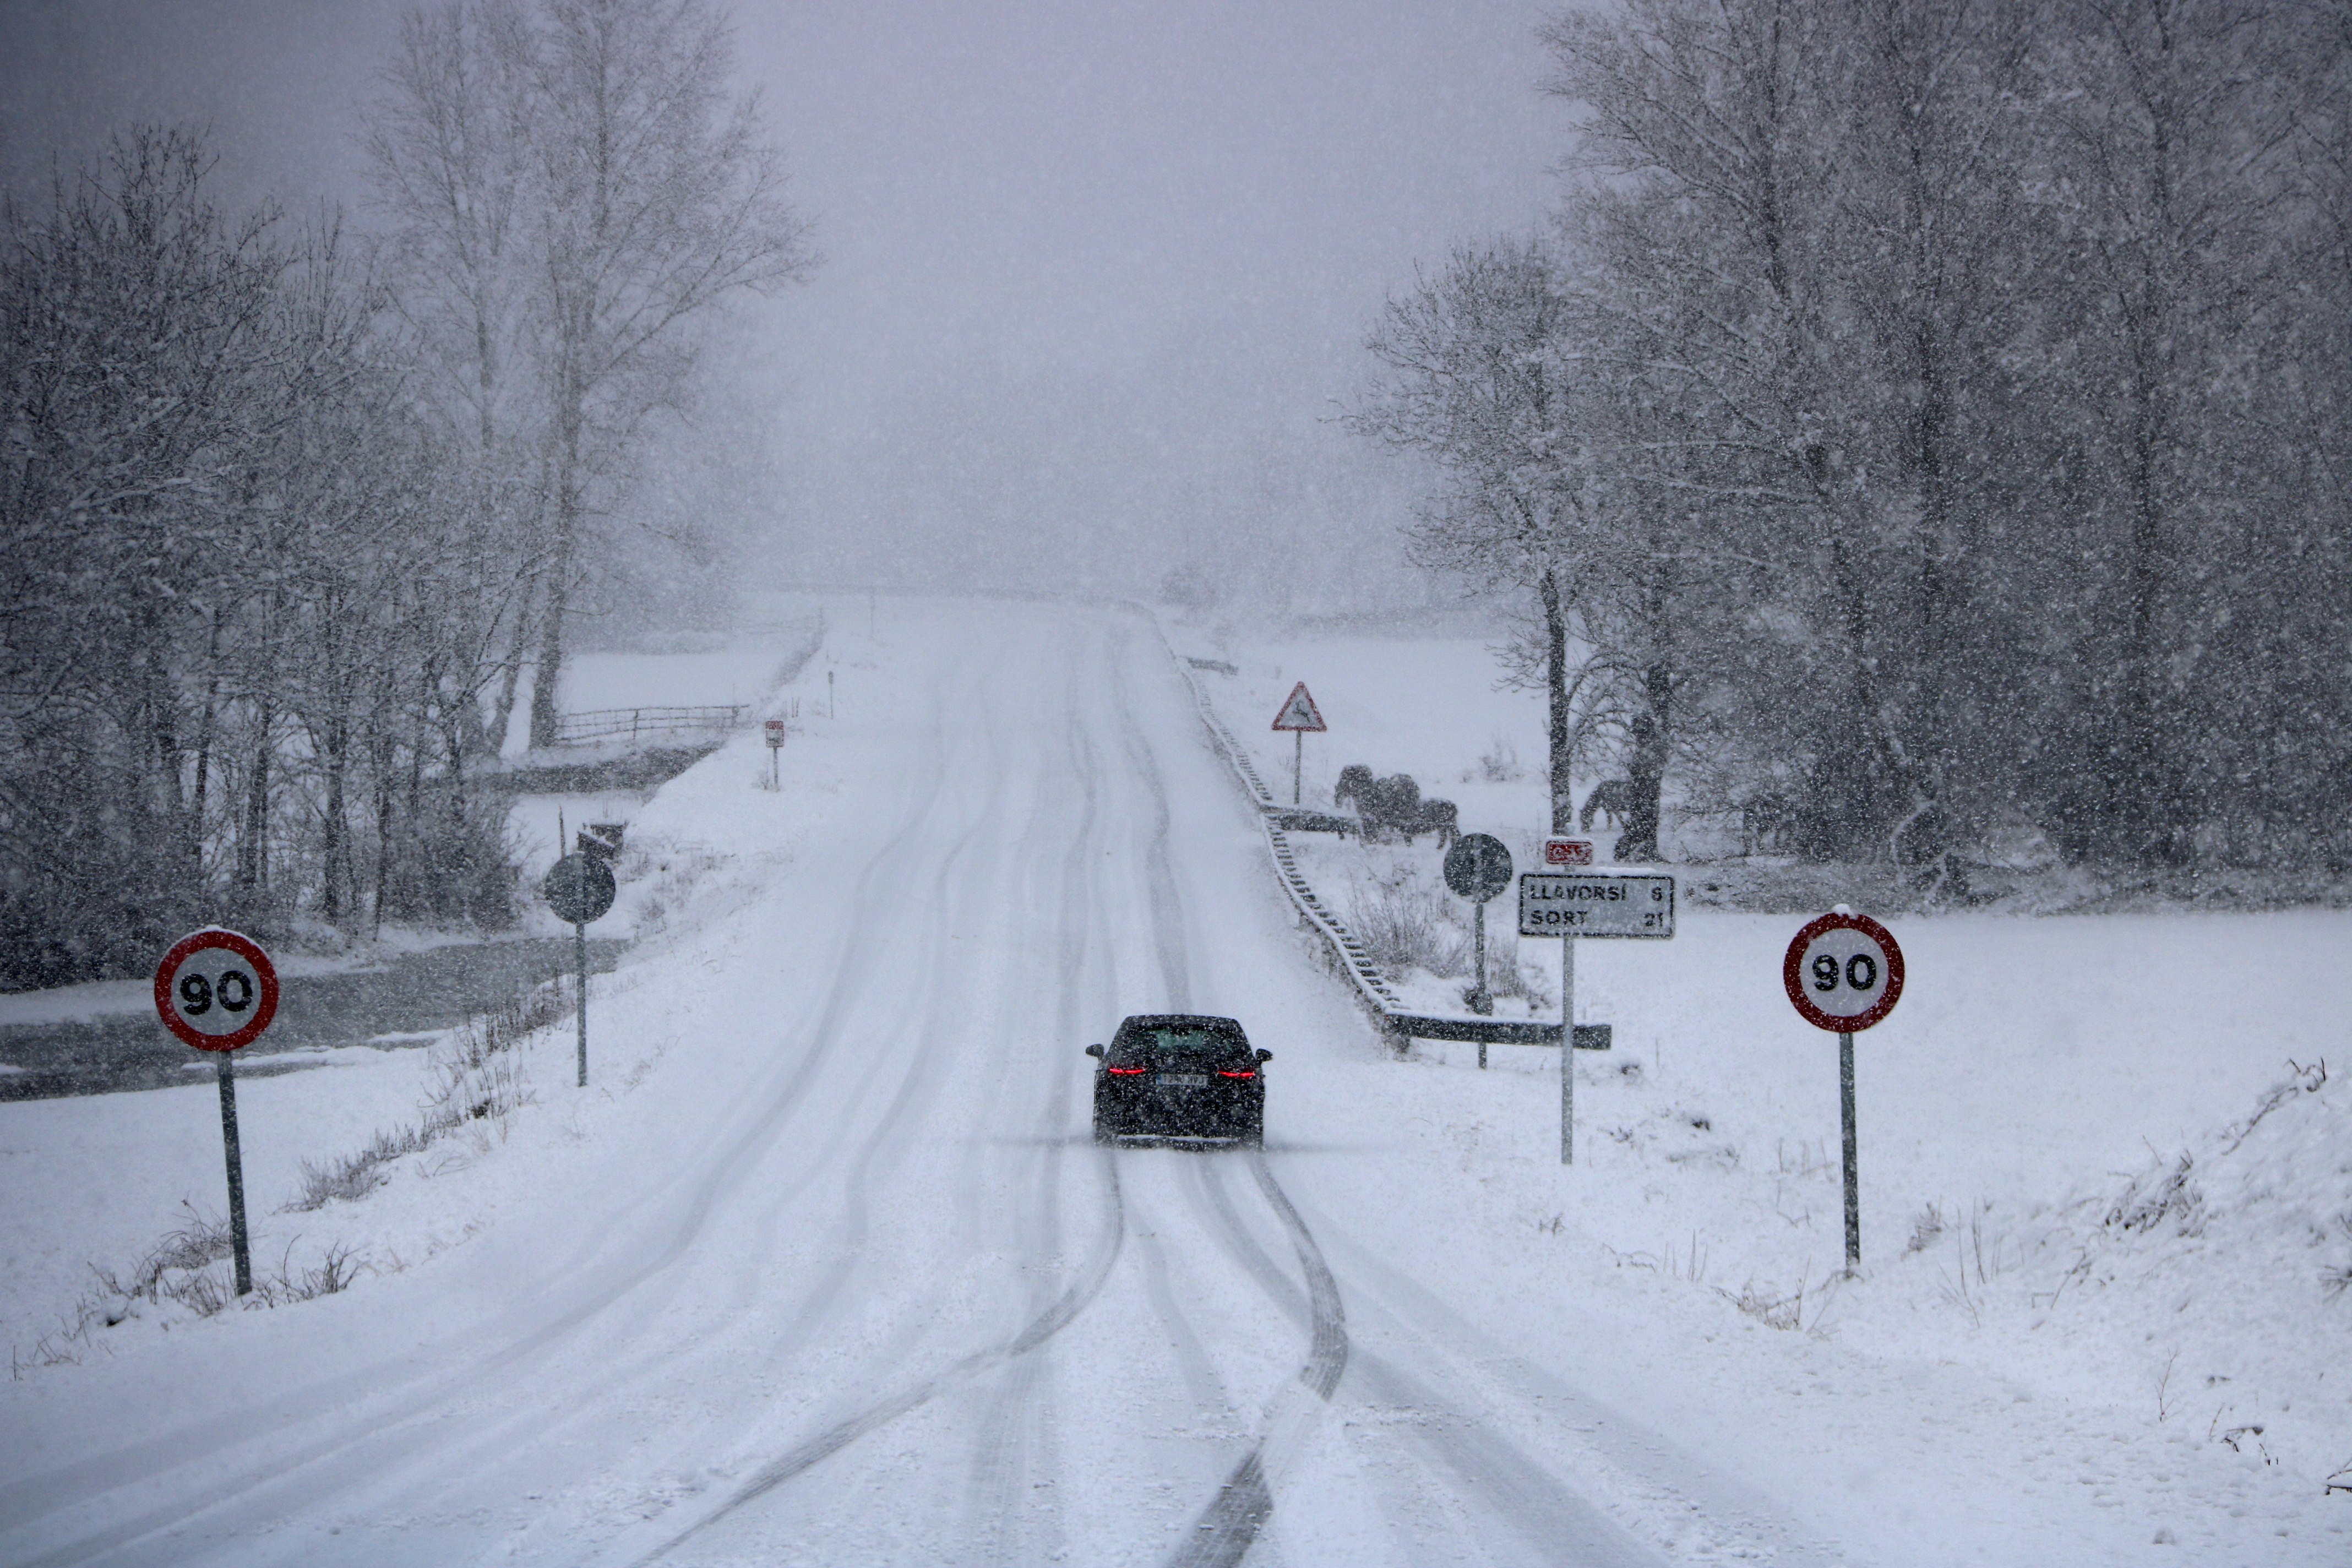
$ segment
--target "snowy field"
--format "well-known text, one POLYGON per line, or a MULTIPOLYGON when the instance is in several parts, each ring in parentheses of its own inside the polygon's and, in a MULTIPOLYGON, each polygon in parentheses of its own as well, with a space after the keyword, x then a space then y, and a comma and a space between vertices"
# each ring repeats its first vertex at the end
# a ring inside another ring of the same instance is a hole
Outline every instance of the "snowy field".
MULTIPOLYGON (((125 1274, 184 1215, 220 1210, 219 1137, 207 1089, 0 1105, 5 1330, 16 1357, 0 1411, 0 1562, 129 1563, 1682 1563, 2340 1564, 2352 1559, 2352 1438, 2350 917, 2340 913, 1906 918, 1904 1003, 1859 1045, 1864 1269, 1842 1281, 1835 1041, 1800 1024, 1778 987, 1790 919, 1686 907, 1673 942, 1581 945, 1578 1016, 1615 1025, 1617 1049, 1578 1058, 1579 1164, 1557 1163, 1557 1052, 1423 1044, 1396 1061, 1291 919, 1250 808, 1207 742, 1155 627, 1133 611, 904 601, 835 620, 841 714, 807 714, 770 793, 757 736, 743 735, 632 810, 623 908, 640 942, 593 994, 592 1086, 574 1089, 568 1016, 508 1052, 516 1102, 383 1163, 363 1196, 284 1213, 314 1165, 416 1119, 433 1089, 415 1055, 252 1084, 242 1096, 257 1268, 296 1280, 343 1248, 359 1274, 341 1293, 205 1317, 168 1294, 77 1323, 92 1262, 125 1274), (1271 1051, 1265 1155, 1097 1149, 1087 1137, 1087 1044, 1132 1011, 1230 1013, 1271 1051)), ((1334 732, 1307 742, 1309 796, 1349 761, 1413 773, 1517 850, 1541 826, 1539 705, 1497 691, 1476 643, 1359 638, 1197 647, 1242 668, 1203 682, 1284 795, 1289 745, 1262 730, 1294 679, 1307 679, 1334 732), (1478 758, 1501 738, 1528 776, 1490 779, 1478 758)), ((765 650, 744 649, 741 689, 760 691, 765 650)))

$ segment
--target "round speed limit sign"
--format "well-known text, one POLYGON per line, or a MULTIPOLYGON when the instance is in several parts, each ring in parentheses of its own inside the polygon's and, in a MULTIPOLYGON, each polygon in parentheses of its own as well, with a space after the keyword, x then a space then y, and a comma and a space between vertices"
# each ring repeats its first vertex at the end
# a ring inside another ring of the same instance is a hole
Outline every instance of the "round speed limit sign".
POLYGON ((1823 1030, 1848 1034, 1868 1029, 1891 1013, 1902 992, 1905 970, 1902 952, 1890 931, 1869 917, 1840 912, 1821 916, 1803 927, 1790 944, 1784 960, 1783 981, 1791 1004, 1806 1021, 1823 1030))
POLYGON ((163 1022, 186 1045, 208 1051, 233 1051, 250 1044, 271 1025, 278 1002, 278 981, 272 963, 260 946, 241 933, 213 927, 185 936, 164 955, 154 975, 154 1002, 163 1022))

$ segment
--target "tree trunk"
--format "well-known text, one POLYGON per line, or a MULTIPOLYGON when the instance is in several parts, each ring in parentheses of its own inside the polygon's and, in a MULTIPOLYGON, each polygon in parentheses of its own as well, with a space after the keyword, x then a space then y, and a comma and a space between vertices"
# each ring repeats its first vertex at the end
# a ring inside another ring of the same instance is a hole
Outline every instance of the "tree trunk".
POLYGON ((561 723, 557 695, 564 656, 564 623, 580 502, 580 426, 582 416, 577 392, 567 384, 564 394, 567 405, 562 417, 562 450, 557 483, 557 535, 531 707, 530 743, 536 750, 557 745, 561 723))
POLYGON ((516 607, 516 624, 501 674, 494 717, 487 738, 492 756, 503 755, 516 700, 520 672, 528 649, 531 625, 531 607, 535 594, 534 584, 527 582, 516 607))
POLYGON ((240 849, 238 884, 249 905, 268 888, 268 796, 274 721, 274 695, 266 690, 259 705, 240 849))
MULTIPOLYGON (((446 710, 441 726, 449 780, 446 816, 446 847, 441 866, 443 893, 446 901, 440 911, 446 914, 464 914, 470 901, 475 868, 469 856, 472 847, 467 831, 464 772, 467 761, 467 714, 454 708, 446 710)), ((470 706, 474 699, 468 695, 462 700, 470 706)))
POLYGON ((1613 848, 1613 858, 1621 861, 1647 862, 1658 860, 1662 785, 1670 747, 1674 683, 1670 666, 1662 660, 1654 660, 1644 669, 1642 691, 1643 708, 1631 724, 1633 748, 1628 773, 1631 797, 1624 832, 1613 848))
POLYGON ((220 673, 219 658, 220 617, 217 608, 212 614, 207 640, 207 677, 196 747, 190 818, 196 844, 198 879, 202 880, 203 837, 206 817, 211 752, 215 736, 220 673))
POLYGON ((1550 833, 1560 836, 1575 831, 1575 808, 1571 776, 1573 741, 1567 658, 1567 626, 1555 572, 1547 566, 1538 581, 1545 624, 1550 833))
POLYGON ((392 802, 390 773, 395 749, 387 732, 378 732, 373 748, 376 830, 376 848, 372 910, 373 933, 380 936, 387 889, 390 856, 392 802))
POLYGON ((345 812, 345 779, 349 734, 348 716, 341 710, 341 696, 337 693, 338 710, 330 720, 325 739, 327 786, 321 844, 322 877, 321 906, 323 917, 330 925, 341 926, 344 914, 343 890, 352 884, 345 812))

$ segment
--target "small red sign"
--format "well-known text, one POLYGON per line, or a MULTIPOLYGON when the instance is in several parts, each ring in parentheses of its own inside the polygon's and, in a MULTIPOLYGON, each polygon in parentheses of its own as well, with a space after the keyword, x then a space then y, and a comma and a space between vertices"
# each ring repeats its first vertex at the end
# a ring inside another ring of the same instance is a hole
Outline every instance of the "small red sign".
POLYGON ((1325 732, 1327 726, 1302 680, 1295 685, 1294 689, 1273 722, 1272 729, 1276 731, 1290 731, 1311 732, 1325 732))
POLYGON ((1796 933, 1784 956, 1783 977, 1786 993, 1801 1016, 1819 1029, 1839 1033, 1853 1033, 1867 1029, 1889 1016, 1904 990, 1905 960, 1895 938, 1884 925, 1866 916, 1832 912, 1817 918, 1796 933))
POLYGON ((280 994, 274 965, 260 945, 238 932, 212 927, 184 937, 163 957, 155 972, 153 995, 158 1016, 177 1037, 194 1048, 232 1052, 252 1043, 272 1024, 280 994))
POLYGON ((1546 866, 1589 867, 1593 864, 1593 846, 1592 841, 1558 837, 1547 837, 1543 847, 1543 859, 1546 866))
POLYGON ((786 722, 782 720, 772 719, 764 721, 764 727, 766 744, 772 749, 781 748, 786 743, 786 722))

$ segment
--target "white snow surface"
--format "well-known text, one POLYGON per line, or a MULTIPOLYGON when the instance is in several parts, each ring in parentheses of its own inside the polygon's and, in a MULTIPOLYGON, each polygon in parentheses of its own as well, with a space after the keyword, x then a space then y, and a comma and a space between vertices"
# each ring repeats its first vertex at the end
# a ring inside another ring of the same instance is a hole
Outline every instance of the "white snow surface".
MULTIPOLYGON (((1673 942, 1581 945, 1578 1015, 1616 1025, 1617 1050, 1578 1058, 1579 1164, 1557 1163, 1558 1052, 1423 1045, 1397 1061, 1290 917, 1249 805, 1211 749, 1155 626, 1127 609, 904 600, 835 621, 843 714, 808 716, 770 793, 758 737, 742 735, 635 810, 624 907, 642 940, 591 992, 591 1086, 575 1089, 569 1016, 520 1047, 530 1100, 397 1159, 365 1197, 289 1214, 304 1161, 326 1162, 418 1115, 421 1052, 239 1086, 257 1268, 296 1278, 343 1246, 365 1267, 341 1294, 202 1317, 167 1300, 68 1334, 90 1263, 124 1272, 184 1215, 223 1207, 212 1086, 0 1106, 0 1300, 16 1364, 0 1408, 0 1560, 12 1563, 2330 1563, 2352 1561, 2352 1493, 2325 1489, 2352 1449, 2352 1141, 2344 1087, 2352 921, 2338 913, 1906 920, 1903 1005, 1858 1043, 1864 1269, 1842 1282, 1835 1042, 1797 1022, 1778 985, 1790 920, 1687 909, 1673 942), (1265 1154, 1096 1147, 1087 1137, 1088 1044, 1127 1012, 1228 1013, 1271 1051, 1265 1154)), ((1384 772, 1490 739, 1492 693, 1445 700, 1442 673, 1477 671, 1475 645, 1356 641, 1339 663, 1420 670, 1426 699, 1363 711, 1303 642, 1281 655, 1384 772)))

